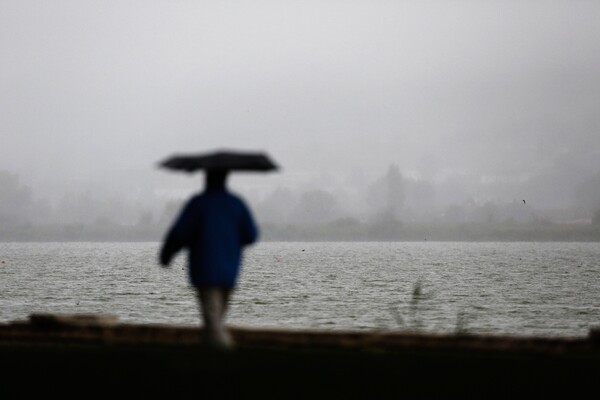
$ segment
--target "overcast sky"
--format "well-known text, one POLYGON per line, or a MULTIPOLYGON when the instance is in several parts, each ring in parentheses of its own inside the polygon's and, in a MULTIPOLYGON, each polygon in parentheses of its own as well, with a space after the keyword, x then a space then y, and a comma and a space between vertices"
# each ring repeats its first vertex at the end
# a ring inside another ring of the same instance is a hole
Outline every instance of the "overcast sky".
POLYGON ((349 175, 380 174, 393 162, 405 173, 437 180, 447 176, 475 176, 490 179, 523 179, 550 169, 567 159, 576 160, 591 171, 600 167, 600 1, 483 1, 348 1, 165 1, 128 1, 88 0, 56 1, 0 0, 0 169, 17 172, 44 190, 65 190, 79 182, 105 180, 127 187, 118 177, 166 175, 154 167, 156 162, 174 152, 198 152, 220 148, 266 150, 283 168, 278 175, 264 176, 266 184, 329 174, 346 180, 349 175))

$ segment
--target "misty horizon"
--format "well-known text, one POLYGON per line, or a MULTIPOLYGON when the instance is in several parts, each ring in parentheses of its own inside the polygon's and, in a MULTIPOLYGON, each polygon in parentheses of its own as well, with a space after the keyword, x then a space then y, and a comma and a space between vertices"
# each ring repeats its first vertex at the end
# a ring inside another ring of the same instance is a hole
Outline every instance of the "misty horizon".
MULTIPOLYGON (((269 221, 268 203, 274 195, 287 192, 296 207, 308 192, 335 205, 325 221, 345 218, 370 219, 386 206, 368 200, 374 184, 395 165, 401 175, 405 193, 398 216, 403 221, 442 221, 455 207, 496 207, 497 221, 528 221, 535 217, 560 222, 591 221, 600 207, 600 80, 600 31, 595 20, 600 4, 585 1, 331 2, 256 2, 252 6, 233 3, 157 2, 68 2, 4 1, 0 5, 0 135, 2 139, 0 169, 5 180, 17 179, 16 191, 29 189, 29 208, 19 222, 96 220, 103 217, 116 223, 135 223, 149 213, 157 220, 169 201, 181 201, 203 188, 202 174, 189 176, 158 170, 157 162, 174 153, 198 153, 224 148, 265 151, 281 165, 281 171, 273 174, 241 174, 230 177, 230 188, 248 199, 262 221, 269 221), (88 216, 69 215, 69 199, 83 199, 89 197, 88 216)), ((10 188, 6 183, 2 213, 18 215, 14 205, 5 199, 10 188)), ((275 210, 282 220, 300 219, 298 210, 275 210)))

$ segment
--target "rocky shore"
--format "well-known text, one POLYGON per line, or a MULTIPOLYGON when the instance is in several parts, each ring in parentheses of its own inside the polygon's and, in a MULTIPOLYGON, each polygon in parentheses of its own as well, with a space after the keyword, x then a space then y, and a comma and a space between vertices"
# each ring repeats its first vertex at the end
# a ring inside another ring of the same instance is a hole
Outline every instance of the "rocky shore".
POLYGON ((596 391, 600 380, 600 331, 591 329, 588 337, 554 338, 398 333, 255 329, 230 327, 237 346, 232 352, 214 349, 202 344, 202 331, 199 327, 152 324, 123 324, 111 315, 59 315, 37 314, 24 321, 0 324, 0 359, 3 394, 12 391, 24 395, 78 394, 81 389, 101 393, 162 394, 183 397, 214 393, 233 396, 256 395, 263 397, 337 397, 386 398, 466 395, 509 398, 547 395, 565 392, 570 395, 596 391))

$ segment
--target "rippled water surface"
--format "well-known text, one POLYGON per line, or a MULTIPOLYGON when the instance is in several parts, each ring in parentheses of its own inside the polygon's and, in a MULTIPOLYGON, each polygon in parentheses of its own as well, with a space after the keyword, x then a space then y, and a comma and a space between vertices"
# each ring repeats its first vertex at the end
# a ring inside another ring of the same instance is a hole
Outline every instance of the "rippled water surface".
MULTIPOLYGON (((246 251, 239 286, 232 299, 228 321, 230 325, 312 329, 392 330, 447 333, 454 332, 556 336, 585 336, 591 326, 600 326, 600 243, 447 243, 441 242, 337 243, 261 243, 246 251)), ((0 243, 0 322, 20 320, 35 312, 70 313, 113 313, 126 322, 153 323, 201 324, 194 292, 188 283, 184 255, 179 255, 169 270, 159 267, 155 261, 160 243, 0 243)))

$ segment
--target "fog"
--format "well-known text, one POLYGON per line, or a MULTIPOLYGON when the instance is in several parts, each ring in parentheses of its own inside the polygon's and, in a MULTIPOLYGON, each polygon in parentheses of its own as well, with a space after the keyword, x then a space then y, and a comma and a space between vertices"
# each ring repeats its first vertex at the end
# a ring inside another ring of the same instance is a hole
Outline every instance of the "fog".
POLYGON ((180 202, 203 187, 202 175, 184 175, 157 169, 157 162, 174 153, 192 153, 226 149, 266 151, 282 168, 275 174, 235 174, 229 186, 249 201, 260 221, 266 224, 330 223, 357 224, 387 216, 404 223, 522 222, 591 223, 600 209, 600 51, 599 2, 590 1, 285 1, 54 1, 0 0, 0 222, 3 226, 25 224, 152 223, 171 219, 180 202))

